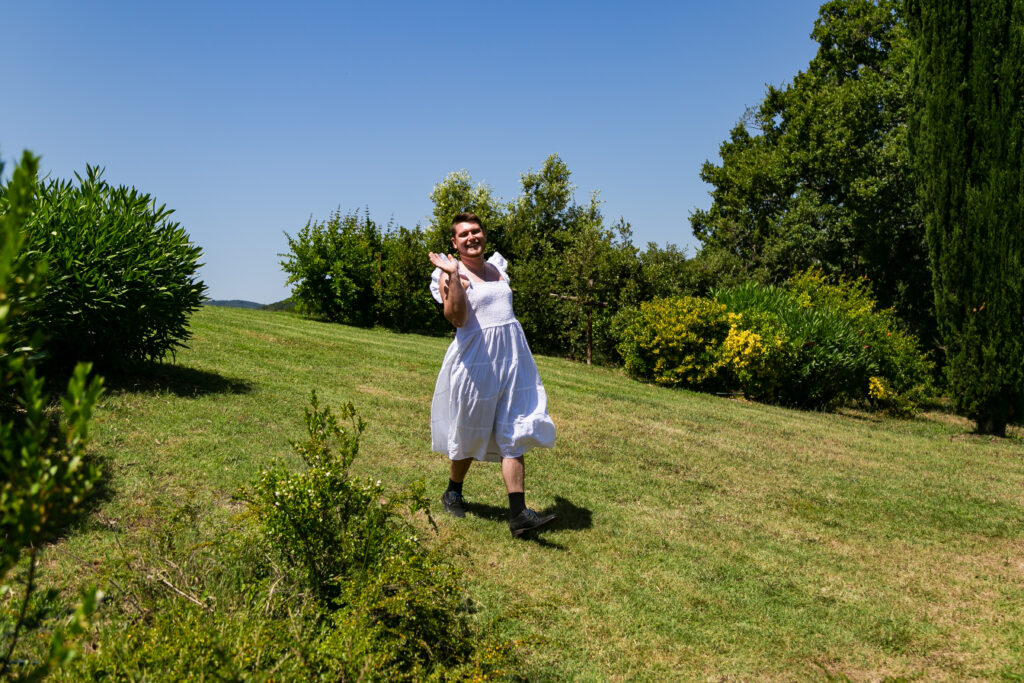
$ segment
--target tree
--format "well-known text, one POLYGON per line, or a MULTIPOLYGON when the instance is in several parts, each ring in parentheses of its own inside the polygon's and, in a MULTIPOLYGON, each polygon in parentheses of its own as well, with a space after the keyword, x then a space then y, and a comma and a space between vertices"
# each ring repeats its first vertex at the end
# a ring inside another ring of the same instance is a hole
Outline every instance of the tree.
POLYGON ((515 310, 534 351, 583 359, 587 353, 587 319, 591 319, 593 350, 600 360, 613 360, 615 340, 611 338, 610 321, 623 299, 637 304, 642 289, 633 276, 640 270, 628 223, 622 221, 613 228, 605 227, 596 192, 585 205, 576 202, 569 167, 555 154, 546 159, 540 169, 521 174, 521 193, 513 200, 503 204, 485 184, 474 185, 468 171, 449 174, 432 192, 434 222, 430 228, 431 242, 450 252, 449 222, 456 213, 468 209, 480 215, 488 233, 488 251, 500 251, 509 261, 509 277, 515 296, 515 310))
POLYGON ((748 112, 720 148, 721 165, 705 162, 700 177, 713 186, 711 209, 691 214, 692 229, 703 245, 697 258, 700 270, 722 269, 725 276, 739 269, 750 279, 776 284, 809 267, 819 267, 826 275, 869 279, 882 308, 892 306, 924 338, 932 338, 933 320, 926 247, 906 145, 909 39, 899 0, 831 0, 823 4, 811 35, 820 46, 805 72, 798 73, 788 87, 769 87, 760 106, 748 112))
POLYGON ((1024 3, 1020 0, 972 0, 964 3, 915 0, 910 6, 916 46, 913 82, 914 105, 911 147, 916 164, 932 262, 935 305, 939 327, 947 352, 947 374, 957 409, 975 421, 979 433, 1004 435, 1008 420, 1020 420, 1024 387, 1024 109, 1024 3))
POLYGON ((362 218, 356 213, 342 214, 338 210, 325 222, 308 221, 294 238, 285 233, 290 251, 280 263, 289 276, 286 284, 294 286, 292 296, 300 312, 328 321, 363 326, 373 325, 376 320, 374 288, 379 276, 378 256, 381 251, 381 232, 367 213, 362 218))
POLYGON ((506 210, 501 201, 493 196, 493 188, 483 183, 473 185, 470 173, 464 169, 449 174, 433 188, 430 198, 433 203, 432 221, 426 232, 430 251, 441 253, 452 253, 451 230, 451 219, 460 212, 470 211, 479 215, 487 230, 488 238, 488 252, 498 251, 508 256, 504 238, 505 232, 506 210))
POLYGON ((425 275, 429 268, 427 235, 418 227, 411 230, 400 226, 383 233, 381 245, 381 269, 375 289, 378 324, 399 332, 414 332, 432 334, 446 333, 451 329, 450 324, 441 316, 428 287, 425 275))

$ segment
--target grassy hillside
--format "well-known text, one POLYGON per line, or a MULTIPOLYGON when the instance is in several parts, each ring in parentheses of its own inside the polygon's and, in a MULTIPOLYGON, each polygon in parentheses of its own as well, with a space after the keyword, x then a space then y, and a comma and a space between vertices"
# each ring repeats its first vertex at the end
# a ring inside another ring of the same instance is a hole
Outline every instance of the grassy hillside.
MULTIPOLYGON (((1018 679, 1024 659, 1024 445, 1019 431, 1006 441, 969 436, 966 423, 941 413, 910 421, 800 412, 637 384, 615 371, 549 358, 537 358, 559 433, 556 449, 527 455, 527 500, 533 507, 559 511, 559 524, 535 541, 513 541, 504 522, 506 498, 496 465, 474 465, 465 487, 474 515, 460 521, 438 515, 438 542, 450 548, 467 572, 477 620, 510 639, 520 640, 525 675, 531 679, 823 679, 835 676, 875 680, 885 677, 1018 679)), ((192 348, 147 379, 112 388, 97 414, 93 448, 106 458, 111 488, 90 523, 46 555, 48 576, 93 581, 137 534, 187 503, 214 521, 239 507, 230 496, 273 458, 293 458, 286 440, 302 436, 302 410, 313 387, 326 404, 352 400, 368 424, 357 470, 395 484, 425 478, 438 510, 447 472, 446 458, 429 452, 429 401, 447 340, 315 323, 288 314, 206 307, 194 314, 192 348)))

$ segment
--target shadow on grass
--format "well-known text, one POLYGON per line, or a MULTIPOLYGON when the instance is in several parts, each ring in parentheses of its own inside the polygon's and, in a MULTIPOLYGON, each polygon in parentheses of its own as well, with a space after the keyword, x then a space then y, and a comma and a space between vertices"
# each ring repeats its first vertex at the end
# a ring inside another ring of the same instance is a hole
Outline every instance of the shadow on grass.
POLYGON ((165 363, 152 363, 135 368, 129 372, 112 372, 105 375, 105 386, 108 392, 114 393, 131 392, 168 392, 180 397, 194 397, 212 394, 245 394, 253 391, 253 385, 247 381, 223 376, 219 374, 182 366, 165 363))
MULTIPOLYGON (((581 530, 588 529, 593 526, 591 510, 580 506, 561 496, 555 496, 555 503, 537 512, 542 516, 549 514, 556 514, 556 519, 539 530, 525 534, 520 538, 537 543, 542 546, 560 549, 565 549, 562 545, 544 540, 541 535, 547 532, 559 530, 581 530)), ((468 513, 478 517, 495 521, 507 522, 508 516, 508 507, 486 504, 466 502, 464 507, 468 513)))

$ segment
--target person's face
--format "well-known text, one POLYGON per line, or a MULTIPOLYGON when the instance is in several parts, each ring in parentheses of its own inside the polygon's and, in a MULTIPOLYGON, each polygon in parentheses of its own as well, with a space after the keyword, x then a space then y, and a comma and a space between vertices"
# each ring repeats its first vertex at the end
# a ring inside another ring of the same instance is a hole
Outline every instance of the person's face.
POLYGON ((452 241, 454 247, 461 256, 476 257, 482 256, 486 242, 486 238, 483 230, 480 225, 470 222, 462 222, 455 225, 452 241))

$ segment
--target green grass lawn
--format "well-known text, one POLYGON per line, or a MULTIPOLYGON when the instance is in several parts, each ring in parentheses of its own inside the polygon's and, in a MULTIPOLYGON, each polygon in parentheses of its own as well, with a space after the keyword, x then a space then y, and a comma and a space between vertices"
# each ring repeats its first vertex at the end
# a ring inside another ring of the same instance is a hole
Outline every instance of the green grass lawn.
MULTIPOLYGON (((436 542, 450 548, 465 571, 477 621, 509 640, 522 641, 523 674, 529 679, 634 680, 696 679, 769 680, 916 678, 1022 680, 1024 663, 1024 442, 1019 431, 1004 440, 969 435, 967 422, 938 412, 912 421, 892 421, 868 415, 810 413, 637 384, 618 371, 544 357, 537 359, 559 434, 555 449, 527 454, 527 503, 560 512, 555 528, 532 541, 513 540, 504 521, 506 498, 497 465, 474 465, 464 488, 475 514, 458 521, 439 515, 436 542)), ((95 417, 92 449, 106 459, 109 491, 88 524, 44 555, 46 576, 72 583, 93 581, 137 534, 185 503, 206 510, 212 524, 240 506, 231 496, 275 458, 294 459, 287 440, 303 437, 302 411, 313 388, 325 404, 353 401, 368 425, 356 471, 394 486, 425 478, 437 511, 447 477, 447 458, 429 451, 429 402, 448 340, 323 324, 280 313, 206 307, 194 314, 192 347, 146 379, 111 387, 95 417)))

